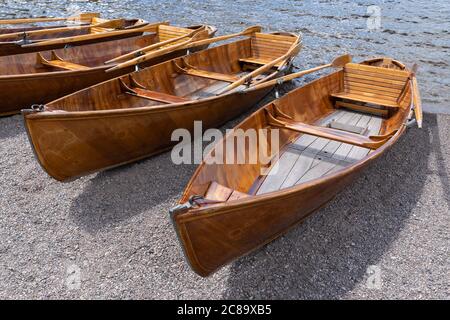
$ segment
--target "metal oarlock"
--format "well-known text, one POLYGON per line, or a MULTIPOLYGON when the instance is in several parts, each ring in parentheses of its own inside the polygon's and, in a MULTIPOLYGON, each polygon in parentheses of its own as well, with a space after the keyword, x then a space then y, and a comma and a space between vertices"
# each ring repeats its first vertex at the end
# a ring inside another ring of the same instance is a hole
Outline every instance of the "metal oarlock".
POLYGON ((22 38, 22 42, 24 45, 29 43, 29 41, 27 37, 27 34, 24 30, 22 38))
POLYGON ((276 84, 275 87, 275 98, 278 99, 280 98, 279 87, 280 86, 284 83, 284 80, 282 79, 278 79, 276 84))
POLYGON ((45 106, 42 104, 34 104, 30 107, 33 112, 40 112, 44 111, 45 106))
POLYGON ((198 206, 196 203, 197 199, 198 200, 204 199, 203 196, 198 195, 194 195, 190 197, 188 201, 182 204, 180 204, 174 207, 169 210, 170 215, 172 215, 176 213, 185 212, 194 207, 198 206))

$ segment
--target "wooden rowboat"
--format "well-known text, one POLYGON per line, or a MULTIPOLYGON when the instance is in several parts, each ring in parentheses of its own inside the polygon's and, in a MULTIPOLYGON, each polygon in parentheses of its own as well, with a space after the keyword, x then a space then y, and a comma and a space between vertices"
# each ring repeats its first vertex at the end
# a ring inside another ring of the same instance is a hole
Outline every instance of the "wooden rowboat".
POLYGON ((184 128, 192 132, 195 120, 202 120, 204 129, 218 126, 247 110, 268 93, 271 87, 243 94, 242 89, 270 79, 282 73, 300 49, 299 36, 291 34, 272 34, 260 33, 260 27, 252 27, 240 33, 196 42, 190 45, 203 45, 245 34, 252 36, 153 66, 120 78, 108 81, 65 97, 46 105, 40 110, 23 110, 24 117, 30 140, 38 160, 49 175, 58 180, 65 180, 134 161, 165 151, 175 144, 170 138, 175 129, 184 128))
MULTIPOLYGON (((242 122, 211 150, 193 176, 186 188, 178 206, 171 210, 171 216, 182 247, 193 270, 202 276, 207 276, 222 266, 260 247, 278 237, 329 201, 340 191, 351 183, 363 170, 395 144, 403 133, 411 113, 411 106, 421 108, 413 103, 416 89, 410 84, 414 74, 392 59, 382 58, 358 64, 346 63, 343 70, 328 75, 297 89, 274 101, 254 113, 242 122), (267 135, 253 148, 247 145, 240 149, 231 148, 221 153, 222 147, 249 129, 267 129, 267 135), (246 160, 257 154, 257 160, 253 163, 230 164, 221 159, 225 164, 216 164, 211 161, 214 156, 221 154, 225 157, 230 151, 236 151, 246 160), (269 137, 278 128, 279 137, 279 148, 275 148, 269 137), (269 145, 269 162, 262 161, 261 150, 269 145)), ((299 76, 308 72, 303 71, 299 76)))
MULTIPOLYGON (((165 44, 163 49, 150 51, 152 58, 138 64, 142 68, 186 54, 187 49, 179 48, 177 39, 185 37, 185 42, 209 38, 215 33, 216 29, 208 26, 196 26, 192 28, 182 28, 159 23, 145 26, 146 34, 139 36, 81 46, 36 53, 30 53, 0 57, 0 106, 0 115, 19 113, 21 109, 29 108, 34 104, 43 104, 92 85, 132 72, 139 61, 135 61, 134 57, 142 55, 141 50, 151 47, 156 49, 165 44), (130 64, 110 72, 105 71, 114 67, 123 66, 120 58, 129 53, 133 53, 130 64), (120 60, 105 64, 107 60, 120 60)), ((197 46, 195 50, 203 49, 205 46, 197 46)))
POLYGON ((62 48, 68 46, 82 45, 125 38, 142 35, 148 23, 140 19, 117 19, 113 20, 101 19, 97 13, 86 13, 78 16, 67 18, 46 18, 24 19, 0 20, 0 26, 7 24, 13 25, 13 28, 0 28, 0 56, 42 51, 62 48), (24 26, 18 27, 17 24, 24 24, 49 21, 64 21, 67 23, 71 22, 73 25, 39 26, 24 26))

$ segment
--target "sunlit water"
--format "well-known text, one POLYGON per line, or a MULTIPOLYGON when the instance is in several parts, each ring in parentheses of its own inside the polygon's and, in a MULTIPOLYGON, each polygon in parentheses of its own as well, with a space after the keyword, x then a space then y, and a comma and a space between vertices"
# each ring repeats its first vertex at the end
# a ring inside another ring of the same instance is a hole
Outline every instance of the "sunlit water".
POLYGON ((434 1, 368 1, 364 0, 354 1, 303 1, 271 0, 237 1, 217 0, 209 1, 167 0, 163 1, 125 0, 70 1, 66 0, 50 1, 0 0, 0 18, 12 18, 47 15, 56 16, 72 14, 81 11, 92 11, 101 12, 104 17, 140 17, 149 21, 170 20, 172 24, 184 25, 206 23, 217 26, 220 34, 239 31, 248 26, 258 24, 262 25, 266 31, 275 31, 282 30, 302 33, 304 38, 304 49, 296 60, 296 65, 302 68, 323 64, 328 62, 337 55, 348 52, 358 59, 382 55, 391 56, 410 65, 415 62, 419 64, 419 80, 425 110, 436 112, 450 112, 449 100, 450 94, 450 3, 444 0, 434 1), (370 6, 379 6, 381 19, 377 19, 378 9, 370 6))

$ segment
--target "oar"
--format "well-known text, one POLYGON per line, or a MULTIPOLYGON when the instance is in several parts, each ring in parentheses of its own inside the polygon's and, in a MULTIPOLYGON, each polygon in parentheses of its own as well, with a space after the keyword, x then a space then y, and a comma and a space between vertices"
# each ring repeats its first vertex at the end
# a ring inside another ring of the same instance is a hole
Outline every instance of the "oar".
POLYGON ((101 15, 98 13, 83 13, 77 16, 76 16, 61 18, 63 17, 51 18, 47 17, 41 18, 34 18, 12 19, 8 19, 0 20, 0 24, 26 24, 30 23, 47 22, 68 21, 79 20, 83 21, 86 20, 90 20, 95 17, 99 17, 101 15))
POLYGON ((423 113, 421 99, 416 76, 418 68, 418 64, 414 64, 411 70, 411 91, 412 98, 411 103, 414 107, 414 112, 418 127, 422 128, 423 117, 423 113))
POLYGON ((296 43, 289 49, 287 53, 280 57, 262 66, 250 73, 231 84, 222 90, 218 95, 225 93, 238 87, 246 82, 270 69, 278 63, 279 63, 298 53, 301 47, 301 43, 296 43))
POLYGON ((37 30, 21 32, 10 33, 6 34, 1 34, 0 39, 21 36, 25 34, 27 36, 48 34, 62 32, 76 30, 80 30, 92 28, 108 28, 115 29, 123 27, 125 23, 124 19, 117 19, 95 24, 76 26, 67 27, 53 28, 37 30))
POLYGON ((222 36, 202 40, 190 43, 186 48, 208 45, 212 43, 213 43, 230 39, 236 37, 249 35, 254 33, 261 32, 261 27, 259 26, 253 26, 246 29, 241 32, 222 36))
POLYGON ((156 26, 168 22, 157 22, 159 23, 149 24, 139 28, 130 29, 122 30, 101 32, 99 33, 82 35, 70 37, 66 37, 48 40, 30 44, 23 45, 21 46, 25 48, 39 46, 55 45, 60 44, 65 44, 69 43, 96 39, 101 38, 107 36, 113 37, 114 36, 127 34, 132 33, 145 32, 156 26))
POLYGON ((138 65, 142 63, 162 55, 173 52, 177 49, 181 49, 185 47, 189 43, 198 39, 203 36, 198 33, 191 38, 185 41, 175 45, 148 53, 144 55, 124 62, 106 70, 106 72, 111 72, 120 69, 135 65, 138 65))
POLYGON ((345 66, 345 64, 350 63, 352 59, 351 55, 345 54, 334 59, 331 63, 298 72, 294 73, 268 81, 262 83, 257 85, 251 86, 245 90, 261 89, 272 86, 283 82, 292 80, 300 77, 323 69, 332 67, 335 68, 340 68, 345 66))
POLYGON ((105 62, 105 64, 108 64, 119 61, 132 58, 136 58, 137 56, 141 56, 145 53, 154 50, 158 48, 181 40, 186 38, 190 38, 192 37, 196 34, 205 30, 207 28, 204 26, 191 32, 187 34, 171 39, 153 44, 126 54, 115 58, 105 62))

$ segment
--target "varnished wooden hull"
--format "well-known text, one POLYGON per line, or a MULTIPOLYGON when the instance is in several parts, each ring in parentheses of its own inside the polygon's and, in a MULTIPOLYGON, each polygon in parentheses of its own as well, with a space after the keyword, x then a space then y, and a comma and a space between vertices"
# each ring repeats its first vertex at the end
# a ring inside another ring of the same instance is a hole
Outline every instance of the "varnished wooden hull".
MULTIPOLYGON (((175 129, 188 129, 192 134, 195 121, 202 121, 203 130, 213 127, 217 127, 249 109, 270 91, 271 87, 254 90, 250 92, 232 91, 228 93, 218 94, 208 91, 217 86, 222 90, 229 82, 196 75, 189 75, 178 69, 184 64, 202 69, 203 74, 212 71, 209 75, 233 78, 244 68, 239 59, 249 56, 252 51, 250 45, 253 40, 248 38, 188 55, 150 67, 123 77, 104 82, 47 104, 42 112, 23 111, 25 123, 31 144, 40 163, 49 175, 58 180, 63 181, 148 157, 166 150, 178 142, 170 140, 175 129), (130 92, 133 83, 148 89, 143 91, 176 100, 166 103, 130 92)), ((290 43, 286 44, 286 38, 294 44, 298 43, 298 36, 282 36, 284 47, 291 47, 290 43)), ((281 75, 284 70, 276 69, 263 77, 270 79, 277 75, 281 75)))
MULTIPOLYGON (((357 178, 359 174, 397 142, 404 132, 409 109, 410 98, 405 98, 397 115, 383 123, 381 130, 383 132, 393 127, 397 129, 396 133, 381 147, 371 152, 361 160, 334 173, 303 183, 268 193, 255 194, 255 186, 259 185, 261 165, 239 164, 218 165, 202 163, 190 181, 179 203, 184 205, 193 195, 199 195, 207 200, 208 187, 213 182, 239 193, 245 197, 231 201, 218 201, 183 209, 177 209, 171 212, 172 220, 187 260, 195 272, 202 276, 207 276, 228 263, 259 248, 283 234, 328 202, 357 178)), ((321 78, 301 88, 295 90, 277 101, 276 105, 287 115, 295 114, 295 118, 310 123, 329 115, 332 109, 329 99, 330 93, 340 91, 343 85, 342 81, 343 73, 341 71, 321 78)), ((257 111, 236 127, 245 130, 250 128, 259 129, 267 127, 265 110, 272 110, 274 104, 271 103, 257 111)), ((298 136, 289 131, 280 130, 281 146, 289 144, 298 136)))
POLYGON ((58 180, 62 181, 125 164, 166 151, 176 143, 171 141, 171 135, 174 130, 184 128, 193 133, 194 121, 201 121, 204 129, 218 126, 242 113, 251 107, 268 93, 270 88, 247 95, 236 93, 224 97, 214 98, 176 107, 172 106, 165 106, 128 110, 118 110, 111 112, 88 114, 84 115, 71 114, 67 115, 59 114, 43 118, 38 114, 25 114, 25 120, 30 139, 39 162, 49 175, 58 180))
MULTIPOLYGON (((54 70, 47 72, 40 71, 32 73, 0 74, 0 116, 4 116, 19 113, 21 109, 29 109, 33 105, 43 105, 64 96, 93 85, 134 71, 135 67, 129 67, 109 72, 105 72, 111 65, 107 66, 102 63, 108 59, 106 53, 108 49, 109 59, 150 44, 155 39, 153 34, 108 41, 104 43, 98 43, 66 49, 54 50, 59 55, 64 57, 67 52, 72 52, 72 56, 80 55, 80 61, 86 61, 94 66, 85 70, 62 71, 54 70)), ((28 65, 36 59, 33 52, 19 55, 0 57, 0 67, 7 69, 10 64, 14 65, 19 72, 23 65, 28 65)), ((141 69, 187 54, 187 49, 180 49, 152 59, 140 65, 141 69)), ((42 52, 42 56, 50 56, 50 52, 42 52)), ((190 50, 192 51, 204 49, 201 47, 190 50)), ((215 29, 207 36, 213 36, 215 29)))
MULTIPOLYGON (((64 96, 93 85, 134 71, 134 67, 130 67, 107 73, 105 71, 109 67, 98 67, 87 70, 77 71, 64 71, 31 75, 4 77, 0 77, 0 102, 0 116, 15 114, 19 113, 23 109, 29 109, 33 105, 43 105, 64 96)), ((140 67, 146 67, 186 54, 186 50, 178 50, 147 62, 140 67)))

